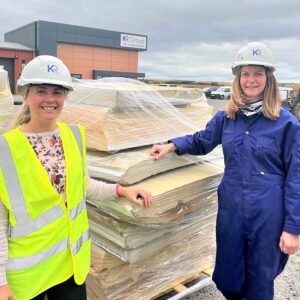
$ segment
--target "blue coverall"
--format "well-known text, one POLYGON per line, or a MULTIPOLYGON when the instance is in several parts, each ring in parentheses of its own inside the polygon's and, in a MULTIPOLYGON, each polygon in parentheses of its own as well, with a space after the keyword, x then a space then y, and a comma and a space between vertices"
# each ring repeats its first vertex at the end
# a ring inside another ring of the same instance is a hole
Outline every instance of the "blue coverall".
POLYGON ((228 119, 224 111, 218 112, 208 123, 205 130, 197 132, 193 135, 177 138, 170 140, 179 148, 175 151, 180 155, 187 153, 198 155, 206 154, 213 150, 218 144, 222 144, 225 163, 225 169, 223 178, 218 190, 218 210, 216 236, 217 246, 216 263, 213 278, 218 288, 227 299, 268 300, 274 299, 273 282, 275 278, 283 269, 289 257, 282 253, 279 247, 280 237, 283 231, 298 235, 300 234, 300 126, 296 118, 286 108, 281 108, 280 115, 276 120, 267 119, 262 113, 250 124, 244 115, 236 113, 236 120, 228 119))

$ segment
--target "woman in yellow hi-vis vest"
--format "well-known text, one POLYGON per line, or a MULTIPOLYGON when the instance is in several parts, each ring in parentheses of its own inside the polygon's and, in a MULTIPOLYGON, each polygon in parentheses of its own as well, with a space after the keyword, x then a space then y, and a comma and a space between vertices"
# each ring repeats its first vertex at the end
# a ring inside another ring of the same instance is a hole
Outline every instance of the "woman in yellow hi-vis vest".
POLYGON ((108 184, 90 179, 86 173, 86 166, 84 128, 79 125, 67 125, 56 120, 63 108, 65 97, 73 89, 70 73, 60 59, 50 56, 38 56, 25 66, 18 82, 18 88, 23 93, 24 103, 16 122, 16 128, 0 136, 0 246, 0 300, 44 299, 46 293, 49 300, 86 299, 85 279, 90 267, 90 241, 85 199, 87 194, 89 198, 102 198, 122 195, 138 205, 143 205, 136 197, 143 197, 145 207, 151 205, 152 194, 142 189, 130 189, 114 184, 108 184))

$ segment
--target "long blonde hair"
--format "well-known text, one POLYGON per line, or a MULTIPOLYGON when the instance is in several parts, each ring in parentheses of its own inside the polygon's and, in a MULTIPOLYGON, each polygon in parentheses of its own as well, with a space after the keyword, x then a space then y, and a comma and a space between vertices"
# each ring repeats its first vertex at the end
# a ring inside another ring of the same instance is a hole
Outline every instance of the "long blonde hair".
MULTIPOLYGON (((28 123, 31 119, 31 116, 29 107, 24 101, 21 107, 9 122, 9 123, 6 130, 9 131, 16 128, 21 125, 24 124, 28 123)), ((23 87, 23 89, 18 91, 18 93, 24 97, 24 95, 28 96, 30 88, 30 85, 27 85, 23 87)))
MULTIPOLYGON (((281 100, 280 95, 278 88, 277 82, 273 74, 274 73, 265 67, 266 73, 266 78, 267 76, 266 85, 264 91, 262 95, 263 103, 263 109, 262 111, 265 117, 274 120, 279 117, 280 107, 281 100)), ((246 97, 243 92, 240 84, 240 80, 242 67, 241 66, 238 70, 232 86, 232 95, 226 106, 224 110, 226 113, 228 118, 235 119, 235 115, 240 109, 245 107, 245 101, 246 97)))

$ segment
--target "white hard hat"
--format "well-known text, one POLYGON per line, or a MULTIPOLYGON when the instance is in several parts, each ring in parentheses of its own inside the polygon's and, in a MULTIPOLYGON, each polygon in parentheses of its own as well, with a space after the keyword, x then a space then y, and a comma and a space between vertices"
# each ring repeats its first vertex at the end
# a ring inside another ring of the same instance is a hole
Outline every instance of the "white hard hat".
POLYGON ((240 66, 251 65, 255 65, 264 66, 268 68, 272 71, 275 71, 275 65, 274 61, 273 56, 270 50, 265 44, 258 42, 251 42, 239 50, 233 63, 232 67, 232 71, 235 76, 237 72, 237 71, 240 66))
POLYGON ((36 57, 27 64, 23 69, 20 77, 17 83, 18 90, 22 90, 23 87, 30 84, 44 84, 59 85, 65 88, 69 91, 73 91, 73 85, 70 73, 68 69, 61 60, 56 57, 47 55, 42 55, 36 57))

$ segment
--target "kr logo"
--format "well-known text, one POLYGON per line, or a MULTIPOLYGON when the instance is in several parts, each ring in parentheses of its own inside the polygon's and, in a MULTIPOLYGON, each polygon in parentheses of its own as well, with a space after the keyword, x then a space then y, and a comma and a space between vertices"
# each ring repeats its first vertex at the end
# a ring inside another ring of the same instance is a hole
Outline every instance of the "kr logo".
POLYGON ((47 69, 50 74, 50 72, 54 73, 58 73, 58 67, 55 65, 50 65, 52 66, 48 65, 47 64, 47 69))
POLYGON ((255 49, 257 50, 253 49, 253 56, 261 56, 262 54, 262 50, 260 49, 255 49))

